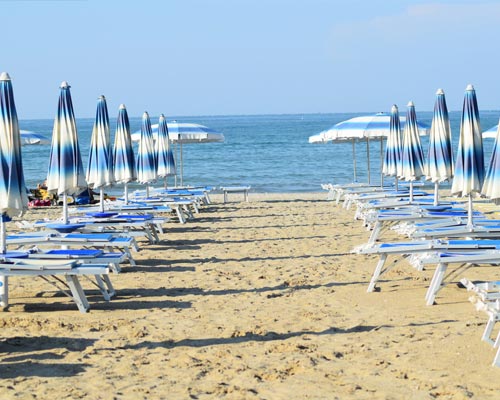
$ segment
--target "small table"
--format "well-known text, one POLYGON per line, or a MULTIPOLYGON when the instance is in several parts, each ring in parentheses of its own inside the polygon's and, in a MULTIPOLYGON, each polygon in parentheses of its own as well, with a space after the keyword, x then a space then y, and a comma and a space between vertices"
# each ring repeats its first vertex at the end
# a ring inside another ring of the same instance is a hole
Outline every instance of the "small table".
POLYGON ((244 199, 247 203, 248 201, 248 193, 251 187, 249 186, 235 186, 231 187, 221 187, 222 192, 223 190, 224 198, 224 203, 226 203, 228 199, 228 193, 243 193, 244 195, 244 199))

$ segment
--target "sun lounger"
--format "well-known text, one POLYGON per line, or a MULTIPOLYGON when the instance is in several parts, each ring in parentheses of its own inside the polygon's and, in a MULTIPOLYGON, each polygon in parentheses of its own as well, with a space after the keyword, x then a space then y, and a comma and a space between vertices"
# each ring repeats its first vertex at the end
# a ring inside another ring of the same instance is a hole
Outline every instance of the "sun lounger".
MULTIPOLYGON (((109 269, 107 265, 81 263, 75 260, 63 260, 59 262, 52 260, 12 259, 7 262, 0 263, 0 276, 5 278, 19 276, 32 276, 41 278, 61 289, 60 285, 64 283, 60 277, 64 277, 66 281, 65 288, 62 289, 63 293, 71 297, 76 304, 80 312, 84 313, 88 311, 90 307, 79 279, 81 277, 98 276, 100 277, 109 275, 109 269), (70 292, 66 291, 68 287, 70 292)), ((110 295, 107 288, 102 281, 98 281, 98 286, 105 299, 109 299, 110 295)), ((7 287, 5 293, 0 300, 0 304, 4 307, 8 307, 8 292, 7 287)))
MULTIPOLYGON (((429 240, 425 241, 416 241, 393 243, 386 243, 369 247, 361 246, 353 250, 354 253, 361 254, 375 254, 379 255, 379 260, 375 268, 367 290, 369 292, 374 291, 380 277, 394 267, 400 260, 409 258, 419 253, 430 254, 440 254, 436 252, 455 251, 460 251, 460 254, 477 252, 479 250, 493 250, 500 249, 500 240, 429 240), (386 263, 388 256, 395 256, 400 257, 386 267, 386 263)), ((424 258, 420 256, 418 266, 426 264, 439 262, 439 258, 432 262, 429 257, 424 258)), ((439 269, 444 272, 447 267, 440 266, 439 269)), ((447 261, 451 262, 453 261, 450 257, 447 261)))
POLYGON ((9 246, 17 246, 19 249, 27 246, 51 246, 49 247, 60 246, 72 247, 77 246, 86 248, 90 247, 105 250, 109 252, 113 250, 118 250, 125 254, 126 259, 133 265, 137 265, 132 255, 132 251, 139 251, 137 243, 133 237, 122 237, 107 233, 93 233, 89 234, 77 233, 70 233, 64 234, 39 231, 31 233, 12 235, 8 235, 5 243, 9 246))
POLYGON ((475 305, 476 310, 485 312, 488 316, 488 321, 482 335, 481 340, 485 341, 497 349, 492 365, 495 366, 500 367, 500 333, 499 331, 495 339, 492 338, 493 334, 493 330, 496 322, 500 320, 500 281, 474 283, 465 278, 459 280, 467 290, 474 292, 474 296, 472 296, 468 299, 475 305))

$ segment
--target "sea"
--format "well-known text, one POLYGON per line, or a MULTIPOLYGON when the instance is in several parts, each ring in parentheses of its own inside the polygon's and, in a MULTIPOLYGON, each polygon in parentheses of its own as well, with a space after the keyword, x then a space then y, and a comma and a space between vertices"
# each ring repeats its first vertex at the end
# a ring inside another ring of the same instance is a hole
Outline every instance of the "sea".
MULTIPOLYGON (((354 180, 354 161, 356 165, 356 181, 377 184, 390 182, 391 178, 381 177, 381 143, 373 140, 369 145, 370 163, 368 172, 366 143, 355 143, 355 161, 351 143, 308 144, 308 137, 331 127, 337 123, 354 117, 371 113, 360 112, 355 113, 254 115, 208 116, 174 116, 168 119, 205 125, 224 134, 226 140, 222 143, 207 143, 185 144, 182 149, 184 185, 201 185, 215 187, 249 185, 254 192, 308 192, 321 191, 321 183, 348 183, 354 180)), ((46 178, 51 145, 24 145, 22 149, 25 180, 28 188, 33 188, 46 178)), ((78 135, 83 164, 87 166, 91 133, 94 119, 77 119, 78 135)), ((19 120, 20 128, 36 132, 52 138, 53 119, 19 120)), ((453 147, 455 155, 458 143, 461 112, 452 110, 449 114, 452 133, 453 147)), ((498 123, 500 111, 484 111, 480 113, 482 131, 487 130, 498 123)), ((484 139, 485 163, 487 166, 495 139, 484 139)), ((417 112, 417 120, 430 126, 433 112, 417 112)), ((109 195, 118 195, 124 192, 121 184, 104 189, 109 195)), ((130 118, 131 132, 140 130, 141 118, 130 118)), ((180 178, 168 177, 167 186, 180 185, 180 178)), ((427 153, 428 139, 422 136, 423 150, 427 153)), ((115 121, 111 120, 111 141, 114 137, 115 121)), ((179 171, 179 147, 175 154, 179 171)), ((152 123, 156 123, 159 118, 151 117, 152 123)), ((137 183, 131 189, 142 188, 137 183)), ((164 186, 163 180, 155 186, 164 186)))

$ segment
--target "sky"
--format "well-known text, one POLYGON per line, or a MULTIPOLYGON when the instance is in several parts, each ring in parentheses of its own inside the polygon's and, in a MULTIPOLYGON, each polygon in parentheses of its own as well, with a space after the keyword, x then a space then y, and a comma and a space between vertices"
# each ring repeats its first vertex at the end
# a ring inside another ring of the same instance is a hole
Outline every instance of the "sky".
POLYGON ((477 0, 414 0, 141 0, 0 0, 2 35, 0 51, 0 71, 8 72, 12 80, 19 119, 53 118, 56 111, 60 82, 69 81, 76 116, 93 118, 99 95, 106 95, 110 116, 116 114, 121 103, 126 105, 130 116, 141 116, 145 110, 154 115, 178 116, 365 112, 389 111, 394 103, 404 112, 409 101, 413 101, 417 111, 432 111, 436 89, 443 88, 450 110, 461 110, 465 87, 470 83, 475 86, 480 110, 500 110, 500 28, 500 2, 477 0))

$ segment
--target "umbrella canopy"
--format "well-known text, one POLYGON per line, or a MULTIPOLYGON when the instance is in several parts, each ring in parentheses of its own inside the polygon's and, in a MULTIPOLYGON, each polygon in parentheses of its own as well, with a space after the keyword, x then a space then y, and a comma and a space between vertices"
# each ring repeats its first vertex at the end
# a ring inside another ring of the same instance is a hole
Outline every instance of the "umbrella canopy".
POLYGON ((483 139, 496 139, 497 135, 498 128, 499 124, 498 124, 494 126, 485 131, 482 132, 482 135, 483 139))
POLYGON ((91 188, 100 190, 100 209, 104 212, 104 187, 111 185, 114 181, 110 140, 109 116, 105 96, 100 96, 98 100, 95 121, 93 127, 90 146, 87 172, 86 179, 88 184, 91 188))
POLYGON ((172 150, 170 145, 169 134, 166 120, 163 114, 159 117, 159 126, 158 133, 157 137, 155 141, 155 151, 157 158, 157 173, 158 177, 166 178, 167 176, 171 176, 175 175, 175 164, 172 150))
POLYGON ((497 127, 497 134, 492 152, 488 169, 485 178, 481 193, 492 200, 496 204, 500 204, 500 131, 497 127))
POLYGON ((406 123, 403 132, 403 137, 401 157, 401 169, 398 174, 400 178, 410 182, 410 202, 413 201, 413 181, 418 180, 424 175, 424 158, 419 135, 418 130, 415 109, 413 102, 409 102, 407 112, 406 123))
POLYGON ((20 133, 21 145, 48 145, 51 143, 50 139, 43 135, 30 131, 24 130, 20 130, 20 133))
MULTIPOLYGON (((367 140, 367 162, 368 182, 370 182, 370 164, 369 139, 376 138, 382 141, 384 137, 388 136, 390 129, 390 115, 386 113, 377 113, 377 114, 355 117, 339 123, 335 125, 324 133, 325 140, 348 139, 362 139, 367 140)), ((425 135, 430 131, 427 125, 417 122, 418 131, 420 135, 425 135)), ((406 122, 405 117, 400 117, 400 124, 404 126, 406 122)))
MULTIPOLYGON (((0 208, 1 220, 3 221, 13 216, 21 215, 27 208, 28 200, 24 178, 21 151, 20 133, 12 86, 10 78, 8 74, 4 72, 0 76, 0 208)), ((5 253, 5 244, 3 241, 0 245, 0 251, 5 253)))
MULTIPOLYGON (((184 144, 191 143, 205 143, 224 142, 225 139, 223 134, 215 130, 199 124, 189 123, 181 123, 176 121, 167 122, 167 127, 170 141, 174 143, 180 143, 184 144)), ((153 124, 152 129, 153 139, 156 140, 158 134, 159 124, 153 124)), ((132 141, 139 141, 141 136, 141 131, 137 131, 132 134, 132 141)))
POLYGON ((325 137, 326 130, 317 134, 309 136, 308 141, 311 144, 322 144, 327 143, 327 141, 325 137))
POLYGON ((401 160, 401 127, 398 107, 394 104, 391 110, 390 127, 386 145, 386 149, 384 158, 383 171, 384 175, 397 177, 398 166, 401 160))
POLYGON ((132 144, 128 114, 125 105, 121 104, 119 108, 118 116, 114 140, 113 157, 113 164, 114 180, 118 183, 124 184, 124 192, 125 202, 128 203, 128 183, 136 180, 136 174, 135 161, 132 144))
POLYGON ((406 122, 403 132, 403 136, 401 158, 401 168, 398 173, 399 177, 408 181, 412 181, 419 180, 424 174, 424 158, 417 123, 415 109, 413 102, 409 102, 407 111, 406 122))
POLYGON ((63 222, 68 223, 67 196, 78 193, 87 187, 84 174, 79 145, 76 125, 69 84, 64 81, 60 87, 60 93, 57 114, 54 123, 51 149, 48 168, 47 183, 48 192, 63 196, 63 222))
POLYGON ((426 174, 428 179, 435 183, 434 204, 437 205, 439 193, 439 183, 453 179, 453 157, 451 139, 451 131, 450 124, 444 91, 441 88, 436 93, 436 97, 430 135, 427 162, 427 169, 426 174))
POLYGON ((144 112, 142 119, 141 136, 140 136, 137 160, 136 164, 137 168, 137 181, 142 184, 147 184, 154 183, 157 178, 157 170, 156 157, 154 151, 154 145, 152 132, 150 119, 148 113, 144 112))
POLYGON ((449 180, 453 177, 453 158, 451 142, 451 131, 450 124, 444 91, 440 88, 436 94, 436 99, 429 140, 429 145, 427 163, 427 179, 437 183, 449 180))
POLYGON ((472 85, 468 85, 466 89, 463 105, 463 109, 461 118, 459 144, 455 165, 455 174, 451 190, 452 195, 469 197, 469 218, 468 225, 472 227, 472 195, 481 191, 484 181, 485 174, 484 165, 484 156, 479 114, 476 95, 475 91, 472 85))

